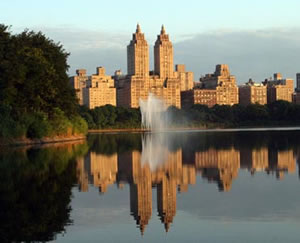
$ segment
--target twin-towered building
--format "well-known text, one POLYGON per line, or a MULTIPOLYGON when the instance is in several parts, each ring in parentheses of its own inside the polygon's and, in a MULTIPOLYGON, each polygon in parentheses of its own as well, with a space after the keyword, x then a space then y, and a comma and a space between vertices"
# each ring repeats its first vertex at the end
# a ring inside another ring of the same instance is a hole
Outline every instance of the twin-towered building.
POLYGON ((231 75, 227 64, 218 64, 214 73, 206 75, 200 78, 200 82, 194 82, 194 73, 185 71, 185 65, 181 64, 177 64, 174 71, 174 59, 173 46, 163 25, 154 46, 154 70, 150 72, 149 53, 149 46, 141 29, 138 23, 135 33, 132 34, 132 39, 127 47, 127 75, 122 75, 120 70, 116 71, 114 76, 106 76, 104 67, 98 67, 96 74, 87 77, 85 69, 80 69, 76 71, 77 75, 70 78, 71 83, 76 91, 80 104, 85 105, 91 109, 108 104, 115 106, 120 106, 134 108, 138 108, 140 100, 147 100, 149 92, 164 100, 166 106, 174 106, 178 108, 184 107, 188 107, 194 104, 202 104, 211 107, 217 104, 222 105, 229 105, 240 104, 245 105, 258 103, 263 105, 278 100, 285 100, 291 102, 300 103, 300 74, 297 74, 297 84, 296 93, 293 93, 293 79, 283 79, 279 73, 274 74, 274 79, 270 79, 260 84, 254 83, 251 79, 247 84, 237 87, 235 76, 231 75))
POLYGON ((173 50, 173 46, 163 25, 160 33, 157 37, 154 47, 154 70, 150 72, 149 57, 149 47, 144 35, 138 23, 135 33, 132 34, 132 39, 127 47, 127 75, 122 75, 120 71, 116 71, 114 77, 106 76, 104 68, 97 68, 97 75, 87 76, 84 70, 77 70, 77 76, 71 77, 70 79, 72 86, 76 89, 80 104, 84 104, 90 108, 107 104, 135 108, 139 107, 139 103, 140 99, 146 100, 150 92, 156 96, 164 100, 166 106, 172 106, 181 107, 181 102, 180 91, 185 90, 192 89, 194 85, 194 77, 192 72, 185 71, 185 66, 181 64, 176 65, 174 71, 173 50))
POLYGON ((128 75, 124 76, 116 77, 116 81, 118 89, 117 104, 118 106, 131 107, 135 108, 139 107, 139 103, 140 99, 147 100, 149 93, 153 93, 156 96, 162 98, 167 106, 175 106, 179 108, 181 107, 180 91, 193 88, 194 81, 193 72, 186 72, 184 65, 176 65, 176 69, 174 71, 173 50, 172 42, 169 40, 169 36, 166 32, 163 25, 160 33, 157 37, 154 47, 154 71, 149 71, 149 47, 144 35, 139 25, 137 25, 136 32, 133 34, 132 39, 127 47, 127 63, 128 75))

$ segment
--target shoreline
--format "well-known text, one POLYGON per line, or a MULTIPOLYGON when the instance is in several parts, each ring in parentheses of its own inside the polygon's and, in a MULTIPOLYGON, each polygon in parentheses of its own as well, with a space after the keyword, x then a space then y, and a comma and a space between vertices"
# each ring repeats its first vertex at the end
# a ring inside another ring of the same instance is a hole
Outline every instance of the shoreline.
MULTIPOLYGON (((276 125, 278 126, 252 126, 230 127, 214 127, 210 128, 204 127, 182 127, 170 128, 162 130, 156 130, 159 132, 163 131, 167 132, 176 131, 233 131, 237 130, 244 131, 255 131, 272 130, 276 131, 285 130, 300 130, 300 126, 282 126, 276 125)), ((135 129, 129 128, 122 128, 124 129, 119 128, 117 129, 112 128, 108 129, 94 129, 88 130, 88 134, 99 134, 120 133, 140 133, 151 132, 151 130, 142 128, 137 129, 136 127, 135 129)))
POLYGON ((86 135, 75 135, 77 136, 59 137, 59 136, 51 138, 33 139, 24 138, 20 139, 9 139, 6 141, 0 140, 0 146, 19 146, 36 145, 40 145, 51 144, 69 142, 81 140, 85 140, 86 139, 86 135))
MULTIPOLYGON (((33 139, 24 138, 16 139, 9 139, 6 141, 0 139, 0 147, 10 146, 14 147, 23 146, 40 146, 49 144, 62 143, 72 142, 73 141, 86 140, 87 136, 91 134, 110 134, 143 133, 147 133, 152 131, 144 128, 119 128, 115 129, 111 128, 109 129, 94 129, 88 130, 87 135, 80 135, 64 137, 59 137, 59 136, 51 138, 33 139)), ((184 132, 193 131, 212 132, 216 132, 245 131, 254 131, 252 132, 259 131, 285 131, 300 130, 300 126, 255 126, 257 127, 251 126, 242 126, 240 127, 214 127, 210 128, 204 127, 177 127, 154 131, 155 132, 184 132)))

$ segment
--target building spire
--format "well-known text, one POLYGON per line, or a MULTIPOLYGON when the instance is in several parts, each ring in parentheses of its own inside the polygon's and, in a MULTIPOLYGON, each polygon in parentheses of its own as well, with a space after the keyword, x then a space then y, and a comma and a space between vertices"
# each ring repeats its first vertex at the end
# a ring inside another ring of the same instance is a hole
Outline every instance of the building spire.
POLYGON ((161 29, 161 33, 163 36, 166 32, 165 31, 164 25, 162 25, 161 29))
POLYGON ((141 33, 141 29, 139 23, 138 24, 137 22, 136 33, 141 33))

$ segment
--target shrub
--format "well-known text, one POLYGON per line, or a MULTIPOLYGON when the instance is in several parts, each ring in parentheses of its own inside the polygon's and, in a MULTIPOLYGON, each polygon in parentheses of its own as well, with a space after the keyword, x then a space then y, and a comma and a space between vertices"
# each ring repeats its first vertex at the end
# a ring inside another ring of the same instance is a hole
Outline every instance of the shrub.
POLYGON ((72 129, 72 134, 76 135, 77 134, 86 134, 88 129, 88 125, 87 123, 82 117, 78 116, 73 116, 71 119, 72 126, 73 130, 72 129))
POLYGON ((34 114, 31 119, 31 123, 29 125, 27 129, 27 133, 26 134, 28 138, 41 138, 49 135, 50 134, 52 129, 46 114, 42 112, 40 112, 34 114))

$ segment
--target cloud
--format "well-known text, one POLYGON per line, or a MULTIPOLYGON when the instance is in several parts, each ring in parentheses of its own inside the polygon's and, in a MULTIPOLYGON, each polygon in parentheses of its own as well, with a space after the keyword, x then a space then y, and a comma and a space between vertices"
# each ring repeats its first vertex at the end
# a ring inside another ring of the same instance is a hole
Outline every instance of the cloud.
POLYGON ((280 72, 286 77, 294 78, 296 73, 300 71, 299 63, 300 49, 300 29, 291 29, 287 30, 273 29, 266 30, 236 31, 218 31, 207 33, 198 34, 191 38, 174 44, 175 62, 185 63, 188 69, 195 73, 195 78, 199 78, 200 75, 213 72, 216 64, 223 63, 229 64, 232 74, 236 76, 239 83, 247 82, 250 77, 258 81, 262 81, 276 72, 280 72))
MULTIPOLYGON (((236 30, 224 29, 196 34, 184 35, 175 37, 169 36, 174 45, 174 63, 185 63, 187 69, 194 72, 196 81, 202 75, 214 72, 215 64, 225 63, 229 65, 232 74, 236 76, 238 83, 243 83, 247 81, 251 78, 257 81, 262 81, 276 72, 281 72, 284 77, 295 78, 295 74, 300 71, 299 63, 300 51, 300 28, 280 29, 274 29, 248 30, 236 30)), ((50 28, 42 30, 46 35, 53 39, 62 43, 67 51, 71 53, 68 60, 70 67, 69 74, 74 74, 76 68, 86 68, 89 74, 94 73, 97 66, 104 66, 109 74, 113 74, 116 69, 121 69, 125 74, 127 64, 126 47, 132 37, 130 33, 113 33, 102 31, 94 31, 69 27, 62 28, 50 28)), ((148 43, 150 48, 150 68, 153 68, 153 41, 148 39, 148 43)))

